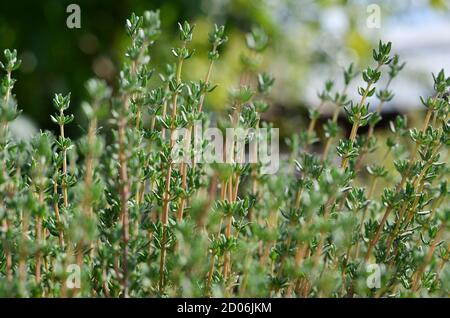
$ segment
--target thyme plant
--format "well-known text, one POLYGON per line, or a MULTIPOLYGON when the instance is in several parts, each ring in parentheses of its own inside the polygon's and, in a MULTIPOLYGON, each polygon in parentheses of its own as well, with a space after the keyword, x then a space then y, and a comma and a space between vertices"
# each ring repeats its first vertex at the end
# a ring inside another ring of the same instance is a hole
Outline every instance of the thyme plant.
POLYGON ((129 41, 115 91, 100 79, 89 79, 86 84, 88 98, 81 106, 87 123, 82 137, 72 141, 65 134, 74 118, 70 113, 70 95, 56 94, 53 101, 57 113, 51 116, 60 133, 41 132, 29 143, 18 141, 10 134, 9 125, 20 113, 13 90, 16 83, 13 74, 20 66, 16 51, 4 50, 1 63, 0 116, 0 295, 11 297, 218 297, 392 297, 447 296, 450 286, 448 230, 450 219, 448 178, 450 173, 448 164, 450 121, 449 93, 450 79, 443 70, 434 76, 434 94, 420 99, 426 112, 418 128, 411 126, 405 115, 390 122, 388 136, 380 139, 375 126, 381 121, 383 106, 395 97, 389 86, 405 66, 398 55, 392 55, 392 44, 380 42, 373 52, 373 63, 360 73, 353 64, 343 71, 343 82, 328 80, 319 96, 319 106, 310 111, 310 122, 287 140, 290 149, 289 160, 280 160, 277 173, 265 173, 263 162, 246 160, 259 152, 253 144, 263 145, 260 131, 275 127, 262 116, 270 107, 270 93, 275 81, 263 68, 264 51, 271 41, 262 28, 254 28, 246 35, 246 51, 242 53, 242 70, 230 92, 228 110, 213 113, 207 108, 208 94, 214 90, 214 66, 227 39, 225 27, 215 25, 208 36, 209 49, 205 75, 200 79, 188 81, 183 67, 195 52, 190 46, 196 28, 187 22, 179 23, 179 43, 170 53, 174 60, 161 71, 152 67, 151 50, 161 32, 159 12, 146 11, 141 15, 132 14, 125 25, 129 41), (224 134, 227 130, 251 132, 242 139, 234 136, 212 152, 211 141, 214 134, 205 137, 201 130, 212 127, 224 134), (316 127, 325 104, 334 106, 332 117, 324 124, 322 132, 316 127), (339 129, 337 121, 342 112, 353 126, 348 135, 339 129), (350 83, 360 79, 357 101, 349 97, 350 83), (201 160, 205 153, 216 155, 212 161, 201 160), (371 159, 381 151, 384 160, 371 159))

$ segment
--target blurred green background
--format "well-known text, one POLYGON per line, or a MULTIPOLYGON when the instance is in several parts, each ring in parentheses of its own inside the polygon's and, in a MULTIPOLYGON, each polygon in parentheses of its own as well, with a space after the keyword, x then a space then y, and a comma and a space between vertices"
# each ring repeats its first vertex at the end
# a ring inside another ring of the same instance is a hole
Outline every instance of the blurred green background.
MULTIPOLYGON (((84 84, 87 79, 97 75, 115 88, 117 75, 128 40, 124 31, 125 20, 133 11, 140 15, 144 10, 161 10, 162 33, 156 44, 151 48, 152 66, 158 72, 162 71, 165 63, 174 61, 169 50, 178 44, 177 22, 185 19, 196 24, 193 44, 197 53, 186 65, 183 76, 194 79, 203 78, 206 71, 207 35, 213 23, 225 24, 229 41, 223 48, 220 61, 214 69, 213 81, 220 86, 207 100, 207 107, 211 109, 223 109, 227 107, 227 91, 238 84, 240 68, 240 56, 245 50, 244 34, 254 25, 261 25, 271 36, 271 46, 264 58, 263 67, 276 78, 276 86, 271 96, 273 106, 268 115, 287 134, 299 130, 299 124, 307 121, 305 107, 314 106, 317 102, 316 92, 321 88, 325 79, 337 77, 337 89, 340 84, 340 69, 353 61, 362 68, 369 61, 372 45, 380 39, 388 40, 396 36, 395 31, 402 28, 414 33, 414 25, 425 27, 437 21, 449 21, 447 0, 384 1, 344 0, 179 0, 175 1, 111 0, 58 0, 22 1, 3 1, 0 5, 0 49, 16 48, 24 64, 16 74, 17 82, 15 92, 20 108, 24 110, 24 115, 37 129, 55 129, 48 116, 53 113, 52 100, 53 94, 72 92, 72 112, 79 116, 79 105, 85 96, 84 84), (81 29, 69 29, 66 25, 66 7, 71 3, 77 3, 81 9, 81 29), (371 29, 367 27, 367 6, 373 2, 381 7, 381 28, 371 29)), ((405 77, 417 80, 421 89, 426 93, 429 82, 426 73, 438 71, 437 66, 418 64, 405 72, 405 77)), ((439 50, 450 53, 450 33, 442 30, 435 42, 440 42, 439 50)), ((399 97, 392 107, 394 112, 408 110, 417 96, 410 100, 399 97)), ((81 133, 82 115, 69 129, 68 134, 73 138, 81 133)), ((420 60, 411 48, 406 45, 405 54, 420 60)), ((427 42, 428 50, 436 52, 436 47, 427 42)))

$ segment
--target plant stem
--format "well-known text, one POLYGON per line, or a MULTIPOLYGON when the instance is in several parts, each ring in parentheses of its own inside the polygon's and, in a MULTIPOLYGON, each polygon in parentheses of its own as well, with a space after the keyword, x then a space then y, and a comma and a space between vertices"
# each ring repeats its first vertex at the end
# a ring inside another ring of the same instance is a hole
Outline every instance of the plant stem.
POLYGON ((25 290, 26 286, 27 276, 27 263, 26 265, 27 257, 27 252, 25 248, 25 245, 27 241, 27 237, 26 233, 28 232, 29 228, 29 223, 28 214, 24 213, 21 224, 21 243, 19 249, 19 277, 21 288, 25 290))
MULTIPOLYGON (((363 213, 361 219, 359 228, 359 232, 362 233, 363 231, 364 226, 365 218, 367 214, 368 209, 368 205, 364 208, 363 213)), ((374 176, 372 180, 372 181, 368 195, 367 199, 368 198, 369 199, 372 197, 374 190, 375 189, 378 177, 376 176, 374 176)), ((355 258, 358 259, 359 255, 360 246, 359 242, 360 244, 359 238, 356 243, 356 245, 355 258)))
MULTIPOLYGON (((324 150, 322 154, 322 163, 325 162, 328 157, 328 155, 333 139, 332 137, 331 137, 327 139, 326 144, 324 150)), ((335 124, 337 123, 338 118, 340 110, 342 106, 342 102, 338 102, 336 105, 333 115, 332 119, 332 123, 335 124)), ((346 93, 348 88, 348 84, 346 84, 343 89, 341 96, 346 96, 346 93)))
MULTIPOLYGON (((358 115, 354 121, 349 139, 352 143, 352 145, 355 141, 360 123, 360 113, 358 113, 358 115)), ((373 80, 370 80, 367 84, 366 88, 358 106, 359 110, 363 107, 366 100, 368 96, 368 94, 373 84, 373 80)), ((348 163, 348 157, 344 158, 341 164, 341 168, 345 169, 347 167, 348 163)), ((378 71, 382 65, 383 64, 378 64, 378 65, 375 71, 378 71)))
MULTIPOLYGON (((172 163, 170 157, 167 166, 167 171, 165 181, 166 186, 164 195, 162 213, 163 235, 161 246, 160 267, 160 274, 159 287, 161 293, 164 289, 164 271, 165 267, 166 247, 167 231, 169 215, 170 187, 171 181, 172 167, 172 163)), ((169 148, 172 149, 175 141, 174 136, 176 127, 175 126, 175 121, 177 113, 177 106, 178 90, 174 92, 172 99, 172 118, 170 135, 169 148)), ((176 81, 177 87, 180 83, 181 79, 181 72, 183 63, 183 59, 179 57, 176 69, 176 81)))
MULTIPOLYGON (((68 206, 68 193, 66 180, 67 176, 67 150, 63 148, 63 167, 62 176, 63 174, 62 188, 64 204, 64 207, 67 208, 68 206)), ((63 140, 65 138, 64 125, 62 122, 60 125, 60 135, 63 140)), ((60 116, 64 116, 63 111, 63 109, 61 109, 60 114, 60 116)))
MULTIPOLYGON (((128 252, 129 230, 128 200, 129 196, 129 187, 127 167, 127 159, 125 147, 125 130, 127 126, 127 117, 123 115, 119 118, 118 129, 119 157, 119 162, 120 166, 119 170, 120 186, 121 209, 122 231, 122 237, 124 246, 123 248, 122 263, 123 268, 122 287, 122 297, 127 298, 128 296, 128 252)), ((128 97, 126 94, 123 101, 125 110, 126 112, 128 109, 128 97)))
POLYGON ((213 272, 214 272, 215 260, 216 257, 213 253, 211 256, 211 262, 210 267, 208 273, 207 280, 206 289, 207 293, 210 289, 212 280, 213 272))
MULTIPOLYGON (((210 280, 210 276, 212 277, 214 269, 215 261, 215 256, 213 253, 211 256, 212 261, 211 259, 212 264, 210 266, 210 270, 208 274, 207 286, 207 290, 209 290, 211 282, 210 280)), ((225 179, 223 179, 221 185, 221 189, 220 200, 225 200, 227 192, 227 183, 225 179)), ((219 228, 219 235, 220 235, 222 228, 223 220, 223 216, 221 217, 219 228)), ((210 196, 212 198, 211 193, 210 196)))
MULTIPOLYGON (((37 284, 40 284, 41 280, 41 248, 42 247, 38 246, 38 248, 35 255, 35 280, 37 284)), ((38 216, 36 220, 35 228, 36 234, 36 240, 38 245, 40 245, 42 242, 41 243, 42 237, 42 217, 38 216)), ((43 182, 39 185, 38 196, 38 200, 39 204, 43 205, 44 203, 44 191, 43 186, 44 188, 43 182)), ((43 177, 44 176, 41 176, 41 182, 43 177)))
MULTIPOLYGON (((4 246, 5 260, 6 262, 5 267, 7 279, 8 283, 12 281, 12 257, 9 245, 7 242, 4 246)), ((8 83, 4 98, 5 107, 8 107, 10 97, 11 93, 11 88, 12 88, 10 84, 11 80, 11 71, 7 70, 6 78, 6 82, 8 83)), ((2 170, 1 172, 3 175, 2 179, 6 180, 8 175, 6 167, 6 150, 4 147, 3 149, 5 156, 2 160, 2 170)), ((2 123, 2 128, 4 136, 6 142, 8 131, 8 121, 2 123)), ((2 222, 5 233, 8 233, 9 229, 9 222, 6 214, 4 221, 2 222)), ((2 203, 6 211, 6 207, 2 198, 2 203)))
MULTIPOLYGON (((59 233, 58 240, 59 238, 59 243, 62 249, 63 247, 64 249, 64 238, 63 229, 60 216, 58 201, 54 203, 54 208, 58 226, 59 233)), ((58 187, 57 178, 55 178, 54 181, 53 192, 56 197, 58 194, 58 187)))
MULTIPOLYGON (((140 184, 139 189, 138 199, 137 200, 138 204, 142 204, 144 199, 146 180, 141 180, 140 184)), ((150 143, 148 150, 148 155, 145 162, 144 168, 148 167, 150 163, 150 156, 152 148, 152 144, 150 143)), ((164 98, 164 100, 162 110, 162 118, 165 118, 166 114, 167 102, 167 98, 164 98)), ((151 119, 151 124, 150 131, 154 132, 156 121, 156 115, 151 119)), ((165 91, 164 95, 165 97, 168 93, 169 89, 169 84, 168 82, 165 86, 165 91)), ((164 125, 161 129, 161 136, 164 137, 165 135, 165 130, 164 125)), ((153 189, 153 184, 151 184, 151 188, 153 189)))
MULTIPOLYGON (((183 160, 180 170, 182 177, 182 189, 186 192, 187 184, 186 180, 187 178, 187 163, 183 160)), ((178 213, 177 212, 178 217, 177 218, 180 223, 183 219, 184 210, 185 208, 186 199, 183 195, 180 199, 178 213)), ((207 73, 204 81, 206 87, 209 83, 211 74, 214 61, 215 60, 211 59, 209 65, 207 73)), ((206 90, 201 94, 197 112, 201 114, 206 94, 206 90)), ((193 127, 191 123, 188 128, 185 138, 191 142, 191 138, 193 127)), ((195 167, 195 155, 192 166, 195 167)), ((215 52, 215 45, 213 49, 215 52)))
POLYGON ((445 223, 443 222, 440 226, 438 231, 428 252, 426 255, 424 262, 417 272, 415 273, 413 281, 412 288, 413 291, 417 291, 419 287, 419 282, 422 275, 426 267, 430 262, 441 237, 445 231, 446 227, 445 223))
MULTIPOLYGON (((224 258, 223 272, 224 280, 227 280, 230 270, 231 264, 230 266, 231 259, 231 255, 230 251, 227 250, 225 253, 224 258)), ((227 216, 226 223, 225 236, 228 240, 229 239, 231 235, 232 221, 232 216, 227 216)))
MULTIPOLYGON (((139 63, 145 51, 149 44, 147 40, 144 40, 142 44, 141 45, 137 59, 132 63, 132 70, 136 75, 137 71, 138 63, 139 63)), ((140 104, 136 104, 136 113, 135 128, 138 129, 140 128, 141 114, 140 104)))
POLYGON ((88 217, 92 217, 93 212, 91 191, 93 182, 94 164, 94 155, 92 149, 95 145, 95 141, 96 137, 95 136, 97 128, 97 120, 95 117, 90 120, 88 131, 88 141, 89 151, 86 159, 85 184, 85 189, 84 208, 85 212, 88 217))
MULTIPOLYGON (((359 171, 362 164, 364 158, 367 153, 370 140, 372 138, 374 131, 375 125, 376 124, 370 123, 369 128, 365 142, 362 149, 359 157, 358 158, 356 165, 356 171, 359 171)), ((380 115, 382 107, 385 101, 381 100, 377 108, 376 113, 380 115)), ((389 88, 387 84, 386 89, 389 88)))

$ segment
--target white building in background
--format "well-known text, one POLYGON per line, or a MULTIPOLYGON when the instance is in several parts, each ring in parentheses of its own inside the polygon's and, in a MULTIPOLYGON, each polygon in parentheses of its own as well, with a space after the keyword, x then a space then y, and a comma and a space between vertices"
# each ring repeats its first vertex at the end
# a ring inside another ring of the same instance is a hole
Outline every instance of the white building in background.
MULTIPOLYGON (((380 39, 386 42, 390 40, 393 44, 393 53, 398 53, 403 61, 407 63, 404 69, 390 86, 395 95, 394 99, 383 108, 384 112, 403 112, 421 107, 420 96, 426 96, 432 94, 432 72, 436 74, 442 69, 446 70, 446 74, 450 77, 450 12, 439 11, 432 9, 422 1, 407 1, 416 5, 405 6, 405 9, 397 10, 397 14, 382 19, 381 28, 376 30, 370 30, 363 28, 359 29, 364 35, 375 43, 380 39)), ((317 91, 323 89, 323 84, 331 75, 319 71, 319 75, 312 78, 305 94, 307 105, 318 105, 317 91)), ((347 16, 343 10, 340 15, 338 7, 334 12, 324 14, 324 26, 334 33, 339 32, 345 33, 346 20, 347 16)), ((358 99, 356 89, 360 82, 349 89, 350 95, 354 100, 358 99)), ((349 61, 339 61, 339 54, 336 54, 337 64, 341 66, 346 65, 349 61)), ((371 102, 375 108, 376 102, 372 97, 371 102)), ((340 77, 339 72, 334 75, 340 77)))

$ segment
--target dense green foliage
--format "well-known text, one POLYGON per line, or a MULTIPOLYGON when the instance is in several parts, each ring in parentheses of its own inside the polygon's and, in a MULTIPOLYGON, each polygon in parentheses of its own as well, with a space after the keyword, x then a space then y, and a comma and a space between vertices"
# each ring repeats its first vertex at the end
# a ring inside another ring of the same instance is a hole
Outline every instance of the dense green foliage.
POLYGON ((13 93, 14 81, 11 74, 21 66, 16 51, 4 51, 0 101, 0 203, 1 238, 0 257, 0 296, 60 297, 87 296, 106 297, 213 296, 329 297, 446 296, 450 284, 448 232, 450 214, 447 183, 449 172, 447 161, 450 131, 448 90, 450 81, 442 71, 434 77, 435 95, 421 99, 427 113, 420 128, 408 128, 406 117, 399 116, 391 124, 391 133, 384 147, 375 137, 374 128, 381 118, 382 105, 395 97, 388 87, 404 66, 397 55, 391 56, 391 43, 381 43, 373 52, 373 64, 362 72, 363 86, 358 88, 359 100, 348 100, 347 91, 350 83, 359 77, 352 64, 344 73, 343 85, 329 81, 319 96, 322 106, 310 112, 310 126, 288 140, 291 149, 288 160, 281 160, 277 174, 263 174, 259 163, 235 164, 174 163, 171 150, 184 139, 175 139, 175 130, 184 127, 187 141, 195 137, 194 122, 201 119, 203 126, 258 128, 272 126, 260 118, 269 107, 267 96, 275 80, 261 70, 261 57, 270 40, 262 29, 255 28, 246 37, 248 53, 241 58, 244 68, 237 88, 230 91, 230 114, 207 113, 203 108, 204 101, 216 86, 212 82, 215 61, 220 58, 220 49, 227 41, 224 27, 215 26, 209 34, 208 70, 204 78, 194 82, 183 80, 183 66, 195 52, 189 47, 196 29, 187 22, 179 24, 180 44, 171 51, 174 60, 160 76, 160 86, 153 87, 150 51, 160 33, 159 12, 146 12, 141 16, 133 15, 125 23, 130 42, 115 94, 102 80, 90 79, 85 86, 90 98, 81 105, 88 120, 85 135, 75 142, 65 136, 65 126, 73 120, 70 110, 70 95, 54 95, 56 113, 50 117, 59 129, 58 137, 43 131, 28 144, 14 140, 7 127, 19 114, 13 93), (314 133, 321 108, 326 103, 335 105, 334 115, 324 126, 325 135, 323 141, 314 133), (343 109, 353 126, 349 138, 338 139, 337 117, 343 109), (395 171, 389 171, 383 162, 369 162, 367 154, 387 148, 386 158, 395 157, 395 171), (374 192, 377 182, 382 179, 389 183, 379 197, 374 192), (378 97, 378 107, 371 113, 367 99, 374 96, 378 97), (370 176, 368 186, 359 186, 358 177, 367 172, 370 176), (114 126, 113 135, 102 133, 102 122, 114 126), (311 144, 323 143, 323 153, 311 153, 311 144), (81 269, 80 285, 73 288, 77 272, 73 264, 81 269), (368 134, 358 134, 359 127, 368 126, 368 134))

